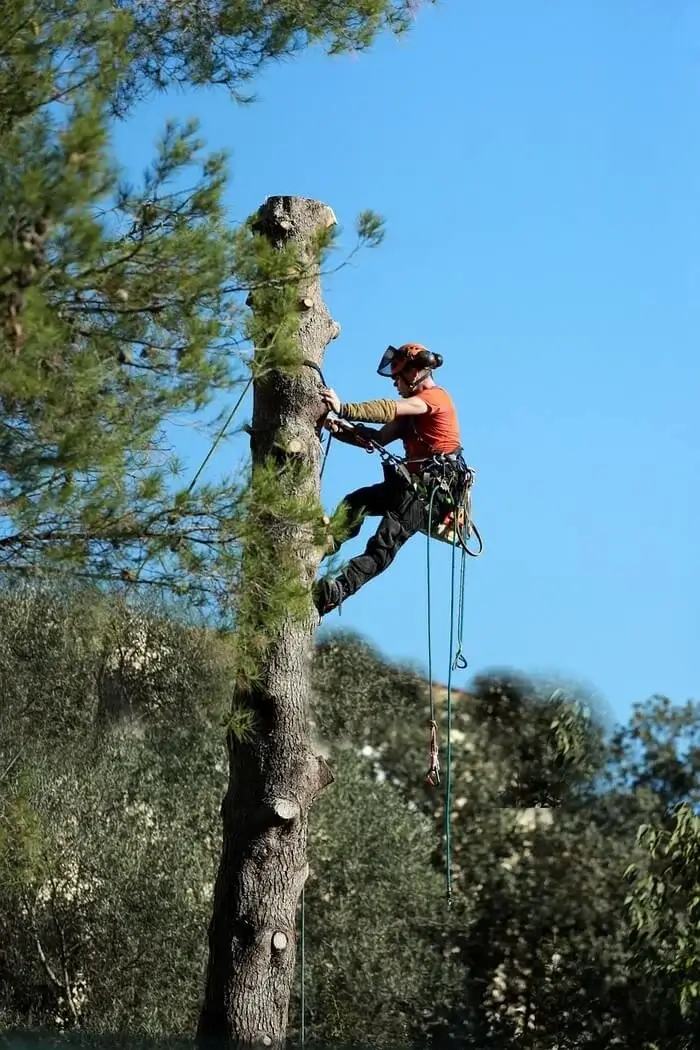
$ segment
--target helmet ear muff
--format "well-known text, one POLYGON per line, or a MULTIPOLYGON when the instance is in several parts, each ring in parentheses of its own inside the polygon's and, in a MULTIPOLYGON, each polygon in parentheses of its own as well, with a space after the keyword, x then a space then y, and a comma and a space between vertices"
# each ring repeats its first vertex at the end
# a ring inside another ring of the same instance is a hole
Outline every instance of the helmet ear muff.
POLYGON ((419 369, 426 369, 433 370, 439 368, 443 362, 443 357, 428 350, 423 350, 408 359, 406 363, 407 367, 419 369))

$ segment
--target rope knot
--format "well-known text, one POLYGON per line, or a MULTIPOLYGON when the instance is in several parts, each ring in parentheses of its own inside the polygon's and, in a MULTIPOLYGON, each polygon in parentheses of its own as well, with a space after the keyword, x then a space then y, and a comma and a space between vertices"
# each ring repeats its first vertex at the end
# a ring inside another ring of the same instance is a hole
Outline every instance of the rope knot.
POLYGON ((429 767, 425 777, 425 781, 428 786, 434 787, 438 787, 440 783, 440 771, 437 738, 437 724, 435 720, 431 719, 428 724, 430 729, 429 756, 429 767))

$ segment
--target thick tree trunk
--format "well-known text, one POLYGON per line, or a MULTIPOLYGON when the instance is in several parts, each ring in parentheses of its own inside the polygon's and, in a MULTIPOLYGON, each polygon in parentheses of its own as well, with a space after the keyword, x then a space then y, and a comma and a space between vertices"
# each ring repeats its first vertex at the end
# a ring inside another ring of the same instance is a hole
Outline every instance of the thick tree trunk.
MULTIPOLYGON (((289 617, 268 641, 258 681, 234 702, 254 709, 257 724, 251 738, 240 742, 229 736, 230 781, 222 807, 223 843, 209 931, 209 957, 205 995, 198 1031, 199 1045, 216 1045, 281 1047, 284 1041, 295 966, 297 908, 308 870, 306 850, 308 813, 314 799, 333 778, 323 759, 312 753, 307 726, 309 667, 317 616, 311 607, 306 623, 289 617)), ((306 479, 309 502, 319 499, 320 446, 316 426, 321 409, 317 374, 306 368, 299 377, 272 373, 255 383, 251 446, 253 465, 286 456, 280 445, 311 468, 306 479)), ((291 241, 311 259, 310 240, 320 229, 336 223, 332 210, 321 202, 295 197, 270 197, 258 212, 257 229, 279 248, 291 241)), ((322 299, 320 279, 317 273, 300 285, 299 344, 304 357, 321 366, 324 348, 337 332, 322 299)), ((263 523, 272 540, 297 551, 299 579, 309 586, 317 570, 319 555, 301 528, 272 516, 263 523)))

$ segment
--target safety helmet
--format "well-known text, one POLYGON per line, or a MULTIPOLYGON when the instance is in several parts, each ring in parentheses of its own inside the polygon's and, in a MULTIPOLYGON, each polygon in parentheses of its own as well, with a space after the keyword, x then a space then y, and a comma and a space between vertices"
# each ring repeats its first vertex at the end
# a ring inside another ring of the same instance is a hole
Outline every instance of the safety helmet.
POLYGON ((415 343, 407 343, 397 348, 388 346, 382 357, 377 371, 379 375, 394 378, 407 368, 431 370, 439 367, 443 362, 442 357, 429 351, 425 346, 415 343))

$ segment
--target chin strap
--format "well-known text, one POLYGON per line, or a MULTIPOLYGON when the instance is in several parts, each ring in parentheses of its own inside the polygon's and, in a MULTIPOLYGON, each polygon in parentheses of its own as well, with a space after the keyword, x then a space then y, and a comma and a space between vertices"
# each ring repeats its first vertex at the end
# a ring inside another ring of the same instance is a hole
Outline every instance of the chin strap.
POLYGON ((432 374, 432 370, 430 368, 426 368, 419 372, 411 383, 406 382, 411 395, 412 396, 415 392, 418 386, 427 378, 432 374))

